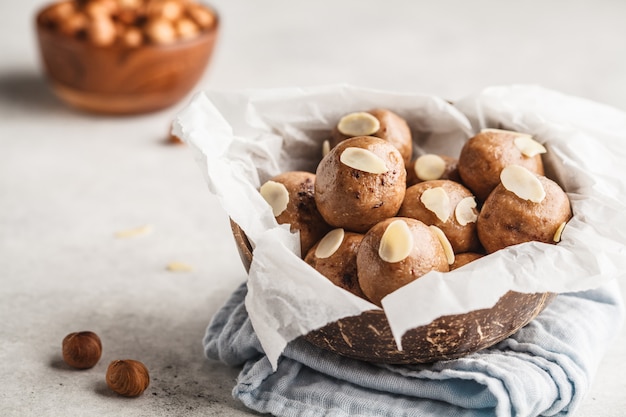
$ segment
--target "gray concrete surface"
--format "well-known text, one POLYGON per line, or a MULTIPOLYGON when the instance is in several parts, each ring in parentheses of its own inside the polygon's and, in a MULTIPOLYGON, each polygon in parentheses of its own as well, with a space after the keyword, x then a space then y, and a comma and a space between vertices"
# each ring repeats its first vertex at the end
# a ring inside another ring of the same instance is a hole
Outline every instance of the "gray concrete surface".
MULTIPOLYGON (((91 116, 65 108, 50 93, 41 76, 31 18, 44 1, 28 0, 17 2, 2 0, 0 4, 0 416, 254 416, 229 395, 238 370, 204 359, 200 343, 206 324, 228 294, 245 278, 223 211, 208 191, 188 149, 164 144, 171 118, 183 104, 151 115, 121 118, 91 116), (123 357, 141 360, 151 370, 152 384, 141 398, 125 399, 110 393, 103 382, 107 363, 123 357), (60 344, 67 332, 90 329, 100 334, 104 345, 103 359, 95 368, 84 371, 69 370, 61 361, 60 344), (115 239, 115 232, 151 224, 151 233, 130 239, 115 239), (164 267, 175 260, 192 266, 191 272, 170 272, 164 267)), ((368 87, 436 94, 454 100, 491 84, 533 83, 626 109, 626 3, 617 0, 504 2, 492 0, 431 2, 320 0, 314 2, 214 0, 224 23, 213 63, 198 88, 231 89, 347 83, 368 87)), ((576 416, 624 417, 626 408, 626 335, 622 330, 603 358, 593 385, 576 416)))

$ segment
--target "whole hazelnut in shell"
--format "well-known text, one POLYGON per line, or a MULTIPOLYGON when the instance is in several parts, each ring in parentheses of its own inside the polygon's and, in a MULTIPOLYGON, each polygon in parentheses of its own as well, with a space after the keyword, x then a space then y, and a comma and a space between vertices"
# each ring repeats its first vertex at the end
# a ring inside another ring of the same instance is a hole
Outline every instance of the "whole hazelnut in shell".
POLYGON ((315 202, 320 213, 327 223, 335 227, 361 233, 366 231, 375 224, 384 219, 395 216, 402 202, 406 189, 406 172, 401 153, 392 145, 383 139, 367 136, 361 136, 345 140, 332 149, 322 160, 317 167, 315 189, 315 202))
POLYGON ((96 365, 100 358, 102 353, 102 344, 98 335, 90 331, 81 331, 68 334, 62 341, 62 352, 63 360, 71 367, 79 369, 86 369, 91 368, 96 365))
POLYGON ((116 360, 111 362, 108 367, 106 374, 106 382, 109 388, 120 395, 128 397, 135 397, 141 395, 149 385, 150 380, 149 373, 144 364, 135 360, 128 359, 124 360, 116 360))

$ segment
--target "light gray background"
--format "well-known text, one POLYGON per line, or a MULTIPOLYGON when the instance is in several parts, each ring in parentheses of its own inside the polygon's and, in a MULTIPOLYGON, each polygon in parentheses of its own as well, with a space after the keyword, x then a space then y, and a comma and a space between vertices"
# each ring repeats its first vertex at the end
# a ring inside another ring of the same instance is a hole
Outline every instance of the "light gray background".
MULTIPOLYGON (((87 115, 65 108, 50 93, 41 76, 32 23, 34 11, 46 2, 0 0, 0 416, 244 416, 252 414, 229 396, 238 370, 204 359, 200 342, 209 319, 231 291, 245 278, 223 210, 208 191, 187 147, 164 145, 171 119, 184 104, 150 115, 116 118, 87 115), (128 400, 111 394, 103 382, 107 364, 118 357, 142 360, 151 371, 152 384, 141 398, 128 400), (104 356, 95 369, 73 372, 61 362, 60 343, 68 332, 91 329, 103 338, 104 356), (114 239, 114 232, 151 223, 153 233, 132 239, 114 239), (164 266, 174 260, 192 265, 193 272, 171 273, 164 266)), ((619 0, 571 1, 399 1, 317 0, 313 2, 233 0, 214 0, 222 19, 222 31, 213 61, 198 89, 243 89, 344 83, 390 90, 432 93, 453 100, 490 85, 532 83, 598 101, 626 110, 626 2, 619 0)), ((625 416, 626 335, 622 330, 603 358, 591 390, 575 416, 625 416)))

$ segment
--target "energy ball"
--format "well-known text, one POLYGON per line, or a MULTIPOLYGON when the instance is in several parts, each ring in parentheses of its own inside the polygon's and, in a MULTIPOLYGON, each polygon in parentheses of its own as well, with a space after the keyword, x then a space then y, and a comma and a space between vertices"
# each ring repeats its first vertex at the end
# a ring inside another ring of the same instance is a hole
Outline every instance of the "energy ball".
POLYGON ((395 216, 402 202, 406 189, 406 173, 400 152, 387 141, 376 137, 362 136, 345 140, 332 149, 317 166, 315 188, 315 202, 321 215, 327 223, 337 228, 343 228, 347 230, 362 233, 381 220, 395 216))
POLYGON ((489 194, 500 182, 499 175, 503 168, 509 165, 520 165, 540 175, 544 175, 544 169, 541 154, 546 152, 546 149, 529 135, 517 132, 495 129, 485 129, 467 141, 459 154, 458 171, 463 183, 468 187, 481 202, 485 201, 489 194))
POLYGON ((371 136, 378 137, 387 141, 397 148, 402 156, 406 166, 410 163, 413 149, 412 136, 410 129, 406 121, 401 117, 392 111, 385 109, 375 109, 365 112, 357 112, 348 114, 342 117, 331 133, 330 147, 334 147, 342 141, 349 138, 359 136, 371 136))
POLYGON ((359 284, 363 292, 371 302, 380 306, 383 297, 433 270, 444 272, 449 271, 449 264, 442 244, 431 228, 420 221, 410 218, 395 217, 384 220, 372 227, 365 235, 362 241, 357 254, 357 267, 359 284))
POLYGON ((423 181, 443 179, 447 179, 459 182, 461 181, 458 171, 458 159, 446 155, 430 154, 424 154, 413 160, 407 166, 407 188, 423 181))
POLYGON ((347 232, 339 228, 331 231, 310 249, 304 260, 315 269, 336 285, 364 299, 366 299, 358 283, 356 257, 359 246, 363 238, 362 234, 347 232))
POLYGON ((317 209, 314 198, 316 174, 302 171, 291 171, 277 175, 262 185, 260 189, 261 194, 271 207, 276 220, 280 224, 289 224, 291 232, 300 231, 301 253, 303 257, 312 246, 324 236, 331 228, 324 220, 317 209))
POLYGON ((560 240, 560 234, 565 224, 572 216, 569 199, 561 187, 553 181, 543 176, 537 175, 519 166, 511 166, 502 171, 502 182, 497 186, 484 203, 477 221, 477 230, 480 241, 487 253, 492 253, 503 248, 525 242, 535 241, 554 244, 560 240))
POLYGON ((475 199, 471 191, 459 183, 449 180, 434 180, 422 182, 407 188, 404 199, 397 216, 414 218, 421 221, 427 225, 434 225, 442 230, 448 239, 455 253, 471 252, 480 250, 480 244, 476 230, 476 220, 478 216, 475 199))

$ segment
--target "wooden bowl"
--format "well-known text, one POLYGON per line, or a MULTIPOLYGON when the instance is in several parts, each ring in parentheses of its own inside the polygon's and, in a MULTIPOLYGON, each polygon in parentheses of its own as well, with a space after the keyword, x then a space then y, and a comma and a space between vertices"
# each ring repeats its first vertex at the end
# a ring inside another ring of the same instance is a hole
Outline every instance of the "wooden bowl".
MULTIPOLYGON (((492 308, 477 310, 464 314, 440 317, 429 324, 409 330, 402 338, 403 351, 398 350, 385 315, 382 310, 367 311, 358 316, 344 318, 302 336, 311 343, 319 347, 347 357, 373 362, 395 364, 408 364, 427 363, 441 360, 458 358, 491 346, 513 334, 531 321, 557 296, 551 293, 528 294, 510 291, 501 297, 492 308)), ((252 259, 252 247, 245 234, 238 225, 231 220, 231 227, 240 256, 245 268, 249 269, 252 259)))
POLYGON ((94 46, 88 42, 64 35, 53 30, 45 25, 42 17, 52 4, 40 10, 36 17, 36 26, 39 49, 45 71, 53 90, 59 98, 71 106, 96 113, 117 114, 129 114, 151 112, 171 106, 183 98, 196 84, 202 75, 210 60, 218 32, 219 22, 211 29, 202 32, 195 38, 166 45, 146 45, 136 48, 130 48, 119 45, 103 47, 94 46))

